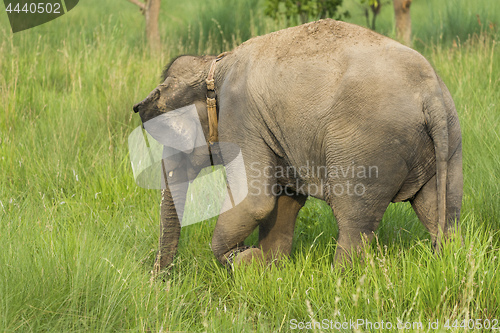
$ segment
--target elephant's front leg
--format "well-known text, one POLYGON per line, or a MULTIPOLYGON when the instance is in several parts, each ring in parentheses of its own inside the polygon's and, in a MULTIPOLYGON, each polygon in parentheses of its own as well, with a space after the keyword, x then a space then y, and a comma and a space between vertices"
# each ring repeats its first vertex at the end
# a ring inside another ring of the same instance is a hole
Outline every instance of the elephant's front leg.
MULTIPOLYGON (((264 259, 261 249, 253 247, 247 247, 241 246, 246 238, 254 231, 256 227, 273 216, 277 200, 276 183, 273 173, 269 171, 274 163, 273 156, 264 150, 250 149, 242 149, 246 172, 242 172, 238 165, 233 163, 226 167, 227 179, 231 189, 230 198, 242 196, 239 192, 243 187, 248 190, 243 200, 230 209, 220 215, 216 224, 212 240, 212 250, 217 259, 224 265, 242 262, 248 262, 255 258, 259 260, 264 259), (256 154, 260 158, 255 158, 252 153, 256 154)), ((227 204, 233 200, 225 199, 227 204)))
POLYGON ((259 248, 241 246, 246 238, 251 234, 260 223, 268 219, 271 215, 274 209, 276 201, 275 197, 271 195, 260 195, 258 196, 249 194, 242 202, 235 207, 225 212, 220 215, 216 224, 212 240, 212 250, 217 259, 224 265, 231 265, 242 261, 247 262, 254 258, 261 260, 263 259, 262 252, 259 248))
POLYGON ((222 264, 230 264, 249 263, 253 259, 269 262, 290 255, 292 247, 292 243, 295 223, 299 210, 304 206, 307 196, 301 195, 297 195, 289 196, 283 195, 274 200, 267 201, 274 198, 262 199, 267 202, 274 202, 273 208, 269 210, 270 206, 262 202, 260 205, 254 201, 250 200, 241 204, 253 206, 253 209, 243 212, 239 211, 240 206, 233 208, 234 218, 238 218, 239 223, 234 223, 229 226, 224 225, 226 217, 230 221, 231 217, 226 212, 219 217, 214 234, 212 246, 215 255, 222 264), (244 239, 250 235, 257 226, 259 226, 259 248, 242 246, 244 239), (263 208, 267 206, 265 209, 256 209, 259 207, 263 208))

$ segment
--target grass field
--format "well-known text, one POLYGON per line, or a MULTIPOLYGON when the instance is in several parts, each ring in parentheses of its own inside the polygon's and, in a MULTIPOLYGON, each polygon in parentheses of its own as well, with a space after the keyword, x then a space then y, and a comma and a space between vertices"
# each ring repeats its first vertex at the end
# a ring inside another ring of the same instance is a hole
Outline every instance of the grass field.
MULTIPOLYGON (((260 17, 259 1, 163 2, 162 15, 163 52, 153 57, 144 46, 142 18, 135 6, 123 0, 105 1, 88 0, 54 22, 12 35, 3 7, 0 19, 0 332, 88 332, 129 331, 288 332, 295 323, 328 320, 334 323, 360 319, 393 324, 402 323, 412 331, 428 331, 430 323, 437 321, 442 332, 448 319, 451 331, 462 331, 459 321, 479 320, 500 330, 500 60, 499 40, 500 8, 495 0, 438 2, 429 0, 415 0, 412 8, 416 45, 436 68, 454 97, 462 126, 464 158, 463 245, 458 239, 448 243, 440 257, 432 253, 428 235, 408 204, 392 204, 387 211, 373 245, 367 249, 365 264, 357 262, 346 273, 331 269, 337 233, 334 216, 323 202, 311 199, 301 211, 296 229, 292 257, 283 269, 249 266, 230 274, 215 261, 209 246, 215 219, 183 228, 176 264, 164 282, 149 282, 159 229, 159 192, 135 186, 127 150, 127 135, 141 123, 130 107, 157 85, 162 67, 178 53, 215 53, 233 47, 248 37, 278 28, 276 24, 260 17), (482 19, 479 26, 475 13, 482 19)), ((379 19, 380 31, 392 36, 393 21, 389 4, 379 19)), ((359 326, 358 331, 380 331, 380 327, 359 326)), ((353 13, 352 21, 364 24, 364 18, 353 13)), ((345 6, 352 10, 356 5, 345 0, 345 6)), ((255 234, 247 240, 249 244, 256 242, 255 234)), ((333 331, 316 327, 317 332, 333 331)))

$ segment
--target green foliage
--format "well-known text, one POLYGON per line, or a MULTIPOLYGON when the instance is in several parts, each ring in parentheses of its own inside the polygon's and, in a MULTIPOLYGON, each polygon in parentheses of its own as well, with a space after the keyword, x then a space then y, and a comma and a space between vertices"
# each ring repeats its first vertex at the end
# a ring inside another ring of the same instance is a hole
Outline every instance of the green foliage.
POLYGON ((303 0, 299 1, 287 0, 266 0, 266 7, 264 13, 276 20, 278 20, 283 16, 285 17, 288 25, 289 26, 301 23, 305 23, 312 20, 322 19, 328 17, 339 19, 343 17, 348 17, 348 12, 338 13, 338 7, 342 5, 342 0, 303 0))
MULTIPOLYGON (((144 41, 143 19, 134 5, 122 0, 110 1, 86 0, 61 19, 12 36, 6 15, 0 15, 0 220, 0 332, 164 332, 168 331, 207 332, 290 332, 290 320, 307 321, 327 318, 336 321, 364 318, 374 321, 421 321, 425 326, 430 320, 499 319, 500 281, 500 114, 497 107, 500 100, 500 52, 497 32, 490 32, 488 22, 498 22, 496 2, 484 2, 483 32, 454 46, 429 43, 423 51, 452 92, 462 125, 465 178, 462 225, 463 240, 453 238, 438 256, 431 251, 428 234, 407 203, 390 205, 378 230, 375 242, 366 249, 364 264, 358 260, 344 273, 331 268, 338 233, 331 209, 319 200, 309 200, 298 216, 293 255, 283 268, 264 268, 254 265, 229 273, 216 262, 209 247, 215 219, 182 228, 180 250, 173 269, 162 281, 150 282, 150 272, 158 241, 159 192, 140 189, 134 183, 127 150, 127 137, 140 121, 130 108, 156 86, 163 66, 175 55, 191 50, 201 53, 217 51, 203 40, 198 49, 190 49, 190 41, 173 33, 183 25, 170 16, 181 17, 188 26, 203 1, 199 1, 196 8, 162 6, 163 51, 157 56, 150 55, 144 41)), ((419 39, 439 42, 433 29, 422 29, 429 21, 429 10, 418 1, 411 5, 419 39)), ((457 30, 444 15, 436 26, 453 36, 457 30)), ((448 5, 433 1, 437 17, 448 5)), ((276 28, 263 25, 254 33, 261 34, 276 28)), ((482 7, 474 3, 470 8, 472 18, 482 7)), ((228 35, 230 45, 244 38, 228 35)))
POLYGON ((361 2, 359 3, 365 4, 367 3, 368 5, 373 7, 376 8, 380 6, 380 0, 358 0, 361 2))
POLYGON ((381 10, 382 4, 383 3, 379 0, 358 0, 361 5, 363 9, 366 20, 366 25, 372 29, 372 30, 376 30, 376 20, 381 10), (370 12, 371 14, 371 24, 370 21, 370 12))

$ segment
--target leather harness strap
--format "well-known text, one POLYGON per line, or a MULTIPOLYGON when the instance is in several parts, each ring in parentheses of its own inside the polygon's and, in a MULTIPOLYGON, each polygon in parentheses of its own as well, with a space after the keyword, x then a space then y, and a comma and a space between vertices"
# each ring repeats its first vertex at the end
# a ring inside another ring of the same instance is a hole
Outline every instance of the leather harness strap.
POLYGON ((208 144, 211 145, 218 141, 218 126, 217 111, 217 107, 214 76, 217 62, 227 55, 229 52, 225 52, 215 57, 217 58, 212 61, 206 82, 207 88, 207 101, 206 99, 207 107, 209 130, 209 135, 208 144))
MULTIPOLYGON (((214 157, 216 154, 218 158, 217 160, 219 164, 222 158, 220 154, 220 146, 215 147, 214 143, 218 142, 218 129, 217 106, 214 76, 217 62, 231 52, 225 52, 220 54, 212 61, 206 82, 207 88, 207 107, 209 130, 209 138, 207 143, 210 157, 211 165, 214 166, 214 157)), ((226 177, 225 181, 227 192, 231 201, 233 208, 235 204, 229 184, 226 177)), ((228 260, 232 265, 232 262, 236 253, 231 253, 228 260)), ((244 251, 242 249, 238 252, 244 251)))

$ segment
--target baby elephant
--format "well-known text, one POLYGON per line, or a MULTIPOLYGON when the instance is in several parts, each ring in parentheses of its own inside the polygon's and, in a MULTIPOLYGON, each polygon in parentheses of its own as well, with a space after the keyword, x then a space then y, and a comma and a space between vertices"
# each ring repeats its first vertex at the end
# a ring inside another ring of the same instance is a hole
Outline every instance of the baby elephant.
MULTIPOLYGON (((227 199, 232 208, 219 215, 211 245, 216 258, 225 265, 258 259, 268 261, 290 254, 296 216, 309 195, 324 200, 330 205, 338 223, 339 235, 335 261, 348 260, 362 245, 364 239, 371 240, 390 202, 410 201, 419 219, 431 233, 433 246, 438 249, 444 237, 460 216, 463 183, 461 133, 457 113, 449 91, 426 59, 417 52, 377 33, 352 24, 330 20, 322 20, 250 39, 232 51, 218 56, 180 56, 165 69, 162 83, 144 100, 133 107, 144 123, 158 116, 189 105, 195 105, 206 143, 230 143, 240 149, 242 164, 225 163, 230 192, 245 192, 236 202, 231 194, 227 199), (259 247, 242 247, 244 240, 259 226, 259 247)), ((181 151, 175 159, 162 163, 164 178, 169 182, 162 191, 160 248, 155 265, 157 271, 172 263, 177 247, 181 228, 177 211, 182 208, 187 186, 177 186, 175 179, 190 179, 215 157, 214 146, 209 144, 210 149, 181 151)), ((189 122, 180 121, 167 129, 182 141, 184 136, 194 137, 189 122)))

